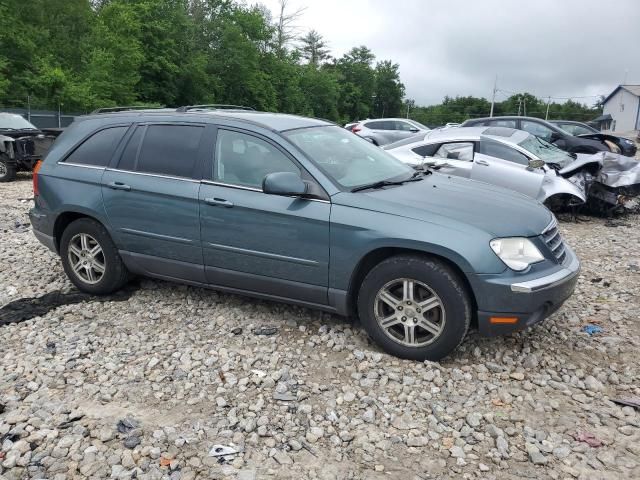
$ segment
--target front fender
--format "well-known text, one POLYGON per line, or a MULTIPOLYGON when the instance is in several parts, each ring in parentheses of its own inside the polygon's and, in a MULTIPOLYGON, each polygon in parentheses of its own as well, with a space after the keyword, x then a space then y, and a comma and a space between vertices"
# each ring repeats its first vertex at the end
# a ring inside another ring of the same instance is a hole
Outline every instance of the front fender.
POLYGON ((584 178, 577 176, 566 179, 559 175, 553 170, 545 175, 537 200, 543 203, 548 199, 556 195, 567 195, 579 199, 582 203, 586 202, 586 192, 587 186, 584 181, 584 178))
POLYGON ((415 219, 339 205, 333 205, 331 216, 331 253, 329 279, 330 288, 344 290, 349 289, 349 282, 362 259, 375 250, 392 248, 411 250, 442 257, 457 266, 464 274, 497 273, 504 271, 506 267, 490 249, 491 234, 471 226, 458 223, 447 226, 424 222, 415 219))

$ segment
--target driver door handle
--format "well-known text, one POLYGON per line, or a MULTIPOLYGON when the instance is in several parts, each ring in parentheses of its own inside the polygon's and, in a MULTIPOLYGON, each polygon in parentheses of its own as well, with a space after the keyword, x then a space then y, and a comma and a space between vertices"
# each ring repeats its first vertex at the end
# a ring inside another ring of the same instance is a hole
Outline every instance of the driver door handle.
POLYGON ((108 187, 112 189, 117 190, 130 191, 131 187, 121 182, 114 182, 116 181, 108 183, 108 187))
POLYGON ((232 202, 225 199, 217 198, 205 198, 204 200, 206 204, 214 206, 222 206, 228 208, 230 208, 234 206, 232 202))
POLYGON ((483 160, 476 160, 475 163, 477 163, 479 165, 485 166, 489 166, 491 165, 487 162, 483 160))

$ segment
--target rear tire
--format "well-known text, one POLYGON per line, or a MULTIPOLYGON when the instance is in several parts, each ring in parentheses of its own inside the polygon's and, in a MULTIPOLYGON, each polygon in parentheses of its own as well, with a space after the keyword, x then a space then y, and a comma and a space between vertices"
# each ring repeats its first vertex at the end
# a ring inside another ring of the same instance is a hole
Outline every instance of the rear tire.
POLYGON ((115 245, 105 227, 95 220, 88 218, 81 218, 71 223, 63 232, 60 242, 60 253, 64 270, 71 281, 79 290, 87 293, 99 295, 106 295, 117 291, 127 283, 129 275, 115 245))
POLYGON ((461 344, 469 328, 472 314, 470 297, 463 283, 455 272, 443 262, 426 257, 403 255, 384 260, 369 272, 361 285, 358 297, 358 310, 360 319, 369 336, 388 353, 404 359, 437 361, 445 357, 461 344))
POLYGON ((2 183, 13 181, 16 177, 16 167, 14 163, 10 161, 10 159, 4 154, 0 154, 0 182, 4 182, 2 183))

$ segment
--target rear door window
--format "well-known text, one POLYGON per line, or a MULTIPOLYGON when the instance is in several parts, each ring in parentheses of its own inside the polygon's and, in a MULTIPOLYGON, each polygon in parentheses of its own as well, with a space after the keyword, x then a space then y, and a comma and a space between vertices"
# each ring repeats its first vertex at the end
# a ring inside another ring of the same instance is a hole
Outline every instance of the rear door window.
POLYGON ((70 154, 64 161, 70 163, 93 166, 106 167, 109 163, 112 156, 116 148, 129 127, 124 126, 105 128, 97 132, 87 139, 70 154))
POLYGON ((129 170, 143 173, 147 173, 177 177, 191 178, 196 167, 200 143, 204 130, 204 126, 190 125, 150 125, 146 126, 139 126, 131 137, 122 155, 118 168, 122 170, 129 170))
POLYGON ((516 128, 516 120, 507 119, 503 119, 501 120, 493 120, 485 122, 485 125, 496 127, 501 127, 516 128))

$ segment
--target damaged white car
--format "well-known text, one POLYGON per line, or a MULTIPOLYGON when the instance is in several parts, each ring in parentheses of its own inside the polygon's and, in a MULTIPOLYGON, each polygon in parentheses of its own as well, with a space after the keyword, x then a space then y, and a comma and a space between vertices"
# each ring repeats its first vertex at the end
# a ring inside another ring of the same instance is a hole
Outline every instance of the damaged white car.
POLYGON ((509 127, 463 127, 431 132, 423 137, 412 138, 383 147, 392 155, 415 168, 430 167, 444 173, 473 179, 515 190, 538 200, 553 209, 578 206, 593 198, 611 208, 634 206, 635 187, 640 183, 640 169, 638 162, 609 152, 601 152, 594 155, 570 154, 527 132, 510 128, 509 127))

